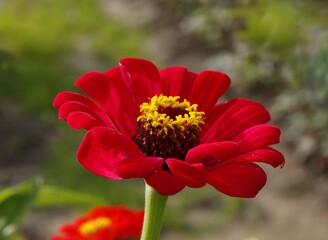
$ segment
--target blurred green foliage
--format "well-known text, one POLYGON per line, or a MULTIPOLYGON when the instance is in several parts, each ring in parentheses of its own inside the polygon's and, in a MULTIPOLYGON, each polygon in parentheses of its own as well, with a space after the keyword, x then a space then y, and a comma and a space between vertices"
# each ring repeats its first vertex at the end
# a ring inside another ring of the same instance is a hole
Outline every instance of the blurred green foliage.
POLYGON ((260 51, 266 51, 272 54, 279 55, 286 55, 290 54, 290 50, 296 47, 304 42, 308 36, 306 36, 308 29, 307 23, 301 21, 306 13, 290 1, 267 1, 258 1, 258 4, 236 9, 236 10, 231 13, 236 16, 241 16, 247 19, 245 26, 245 30, 240 33, 241 39, 246 42, 252 47, 260 51))
POLYGON ((49 108, 55 94, 61 90, 72 88, 72 82, 78 73, 90 70, 98 64, 100 58, 103 64, 98 68, 106 69, 120 58, 127 55, 135 56, 141 55, 140 46, 145 33, 143 29, 130 29, 119 23, 105 17, 97 2, 89 0, 73 1, 60 0, 56 1, 46 0, 41 1, 37 0, 14 0, 3 2, 0 11, 0 77, 1 101, 8 100, 16 102, 23 111, 41 113, 46 116, 53 109, 49 108), (86 69, 81 69, 80 62, 89 61, 95 59, 86 69), (77 53, 88 59, 73 59, 77 53))
POLYGON ((20 224, 23 218, 27 212, 31 207, 36 197, 40 187, 40 181, 36 180, 34 181, 28 182, 19 187, 6 189, 0 192, 0 239, 5 240, 9 240, 13 234, 17 231, 20 224))

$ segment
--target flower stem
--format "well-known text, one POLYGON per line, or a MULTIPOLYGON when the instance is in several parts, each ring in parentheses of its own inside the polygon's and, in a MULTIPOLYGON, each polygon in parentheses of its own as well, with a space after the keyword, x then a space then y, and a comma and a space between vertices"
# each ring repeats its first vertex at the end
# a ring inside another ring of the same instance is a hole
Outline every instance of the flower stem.
POLYGON ((168 197, 160 194, 150 186, 147 184, 145 184, 145 213, 142 232, 141 239, 142 240, 158 240, 160 235, 163 219, 164 212, 166 204, 168 197))

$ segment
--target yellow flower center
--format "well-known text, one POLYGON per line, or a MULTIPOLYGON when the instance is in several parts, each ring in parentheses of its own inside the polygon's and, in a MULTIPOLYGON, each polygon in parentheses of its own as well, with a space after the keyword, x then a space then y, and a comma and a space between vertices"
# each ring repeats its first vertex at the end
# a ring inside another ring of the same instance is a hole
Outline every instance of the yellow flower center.
POLYGON ((110 226, 112 222, 110 218, 106 217, 98 217, 98 218, 90 220, 82 224, 79 228, 79 233, 85 237, 91 236, 92 235, 96 232, 101 229, 106 228, 110 226))
POLYGON ((197 145, 198 145, 199 135, 204 124, 204 112, 197 111, 197 104, 191 104, 188 100, 179 101, 180 97, 178 96, 167 96, 162 95, 152 97, 149 102, 143 103, 140 107, 140 111, 141 115, 137 118, 138 128, 136 133, 133 139, 144 153, 148 156, 159 156, 164 158, 173 157, 183 160, 189 149, 197 145))

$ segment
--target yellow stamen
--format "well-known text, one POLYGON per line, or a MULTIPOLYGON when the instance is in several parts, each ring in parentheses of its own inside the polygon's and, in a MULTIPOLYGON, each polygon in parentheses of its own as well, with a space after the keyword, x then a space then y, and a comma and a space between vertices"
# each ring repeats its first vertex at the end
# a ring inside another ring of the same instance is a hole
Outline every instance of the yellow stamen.
POLYGON ((167 136, 169 129, 174 130, 184 131, 189 127, 194 126, 200 130, 201 126, 199 125, 204 125, 204 112, 197 111, 197 104, 191 104, 189 101, 185 100, 181 102, 178 101, 180 97, 178 96, 165 96, 161 94, 160 96, 155 96, 150 99, 150 102, 144 103, 140 106, 140 110, 141 114, 137 119, 138 122, 142 122, 145 128, 150 127, 156 128, 160 129, 160 133, 167 136), (161 107, 162 109, 177 110, 183 112, 183 114, 179 114, 175 116, 169 116, 166 112, 160 113, 161 107))
POLYGON ((111 219, 107 217, 98 217, 98 218, 90 220, 82 224, 79 228, 79 230, 80 234, 86 237, 86 236, 90 236, 92 235, 99 230, 105 228, 109 227, 111 224, 111 219))

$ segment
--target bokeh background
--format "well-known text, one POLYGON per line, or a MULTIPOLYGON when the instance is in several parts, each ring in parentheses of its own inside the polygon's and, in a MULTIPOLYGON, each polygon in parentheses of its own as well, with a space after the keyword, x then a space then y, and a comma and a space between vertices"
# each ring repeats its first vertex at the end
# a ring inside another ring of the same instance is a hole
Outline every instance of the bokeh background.
POLYGON ((0 229, 7 234, 16 231, 9 239, 44 240, 56 232, 59 226, 98 204, 124 204, 132 208, 143 208, 144 193, 142 180, 110 181, 89 173, 76 162, 75 153, 84 133, 70 129, 65 122, 57 120, 57 110, 51 107, 54 96, 60 91, 69 90, 77 91, 73 84, 77 77, 89 71, 103 71, 118 64, 119 59, 127 56, 148 58, 160 67, 183 65, 196 72, 206 69, 212 69, 226 72, 232 79, 232 85, 223 100, 242 97, 260 101, 272 114, 272 123, 278 125, 282 130, 281 144, 277 146, 286 156, 286 165, 281 170, 263 166, 268 173, 268 184, 255 199, 241 199, 224 196, 210 187, 195 190, 187 189, 169 199, 162 235, 163 240, 185 239, 224 240, 247 239, 270 240, 276 239, 301 240, 326 240, 328 235, 328 61, 328 2, 324 0, 157 0, 141 0, 137 1, 121 0, 0 0, 0 221, 0 229), (4 224, 4 216, 11 216, 11 226, 4 224), (15 217, 10 211, 17 208, 15 217))

